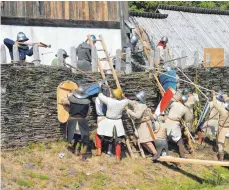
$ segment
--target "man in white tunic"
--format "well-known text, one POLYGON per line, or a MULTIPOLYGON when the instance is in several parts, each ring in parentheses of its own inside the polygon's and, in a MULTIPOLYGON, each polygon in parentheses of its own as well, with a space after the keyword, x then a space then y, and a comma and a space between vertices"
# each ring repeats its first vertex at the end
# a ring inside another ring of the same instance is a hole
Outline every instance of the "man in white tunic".
POLYGON ((116 160, 120 162, 121 154, 121 138, 125 136, 125 132, 122 121, 122 114, 125 108, 129 103, 129 99, 123 99, 122 96, 123 96, 121 91, 119 88, 112 90, 111 97, 107 97, 103 94, 101 93, 100 92, 98 96, 99 100, 107 106, 106 116, 102 119, 99 122, 99 126, 97 130, 97 133, 99 136, 114 137, 116 142, 115 141, 116 146, 115 148, 116 156, 116 160))
POLYGON ((185 109, 184 102, 183 100, 182 102, 182 95, 178 90, 176 94, 175 93, 175 98, 177 101, 172 103, 170 106, 170 109, 166 120, 165 121, 164 125, 167 130, 167 135, 178 145, 179 149, 180 156, 183 158, 185 158, 185 153, 186 151, 183 143, 181 129, 180 119, 187 113, 187 109, 185 109))

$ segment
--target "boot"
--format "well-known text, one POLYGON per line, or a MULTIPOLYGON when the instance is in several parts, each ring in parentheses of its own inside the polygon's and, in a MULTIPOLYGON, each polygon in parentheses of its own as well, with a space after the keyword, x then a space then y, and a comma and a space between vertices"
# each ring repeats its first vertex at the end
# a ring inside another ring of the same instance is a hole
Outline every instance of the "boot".
POLYGON ((179 153, 181 158, 186 158, 185 153, 188 151, 186 151, 184 146, 183 141, 181 138, 177 143, 177 144, 179 148, 179 153))
POLYGON ((200 131, 197 132, 198 139, 198 143, 201 144, 202 144, 204 136, 204 132, 200 131))
POLYGON ((102 153, 101 148, 97 148, 96 152, 95 152, 94 156, 101 156, 102 153))
POLYGON ((224 159, 224 153, 218 153, 217 157, 218 159, 218 161, 223 161, 224 159))

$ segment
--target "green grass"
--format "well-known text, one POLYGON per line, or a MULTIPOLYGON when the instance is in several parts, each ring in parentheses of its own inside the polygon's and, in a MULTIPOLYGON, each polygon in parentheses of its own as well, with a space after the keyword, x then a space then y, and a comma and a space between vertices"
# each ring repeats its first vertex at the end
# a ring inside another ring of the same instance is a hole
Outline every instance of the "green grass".
POLYGON ((34 185, 33 181, 32 181, 28 179, 18 179, 17 182, 18 185, 21 186, 32 187, 34 185))
POLYGON ((29 175, 30 177, 35 178, 42 180, 48 180, 49 178, 47 175, 39 174, 31 172, 29 175))

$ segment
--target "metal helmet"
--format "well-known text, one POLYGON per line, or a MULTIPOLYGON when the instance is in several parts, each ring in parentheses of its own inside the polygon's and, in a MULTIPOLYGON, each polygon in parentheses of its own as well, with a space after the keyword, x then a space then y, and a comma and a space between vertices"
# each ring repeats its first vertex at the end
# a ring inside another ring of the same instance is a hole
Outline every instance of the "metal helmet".
POLYGON ((138 100, 140 100, 141 103, 145 104, 145 92, 143 91, 141 91, 136 94, 134 95, 136 96, 138 100))
POLYGON ((225 101, 224 105, 226 110, 229 112, 229 99, 226 101, 225 101))
POLYGON ((91 35, 91 38, 93 42, 96 42, 96 36, 95 35, 91 35))
POLYGON ((23 32, 19 32, 17 35, 17 41, 22 42, 29 40, 23 32))
MULTIPOLYGON (((64 58, 70 57, 69 56, 65 50, 63 49, 59 49, 62 51, 63 55, 64 58)), ((57 57, 57 53, 55 56, 57 57)))
POLYGON ((130 41, 131 44, 136 44, 138 41, 138 37, 135 33, 131 36, 130 41))
POLYGON ((181 98, 181 100, 183 103, 187 102, 188 98, 188 96, 187 95, 183 95, 181 98))
POLYGON ((172 70, 172 68, 170 64, 169 63, 165 63, 163 66, 163 67, 167 72, 171 70, 172 70))
POLYGON ((163 36, 161 39, 161 42, 165 43, 164 44, 168 43, 168 37, 167 36, 163 36))
POLYGON ((77 88, 73 95, 74 96, 79 99, 84 99, 88 97, 88 94, 86 94, 84 89, 80 86, 79 85, 78 90, 77 88))
POLYGON ((190 89, 188 88, 184 88, 183 93, 183 95, 188 95, 190 93, 190 89))
POLYGON ((223 94, 225 94, 220 90, 216 91, 217 95, 216 93, 216 99, 221 102, 224 102, 223 94))
POLYGON ((121 89, 119 88, 115 88, 117 89, 112 89, 112 93, 115 98, 120 99, 121 99, 123 95, 121 89))

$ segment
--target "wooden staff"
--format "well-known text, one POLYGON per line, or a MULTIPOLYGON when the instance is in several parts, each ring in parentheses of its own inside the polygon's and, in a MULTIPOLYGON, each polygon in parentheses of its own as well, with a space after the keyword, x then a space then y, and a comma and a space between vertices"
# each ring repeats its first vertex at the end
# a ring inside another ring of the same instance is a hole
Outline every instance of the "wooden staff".
POLYGON ((22 45, 35 46, 33 45, 38 44, 38 46, 47 48, 51 48, 51 45, 48 45, 44 43, 40 42, 33 43, 27 42, 17 42, 17 43, 22 45))

